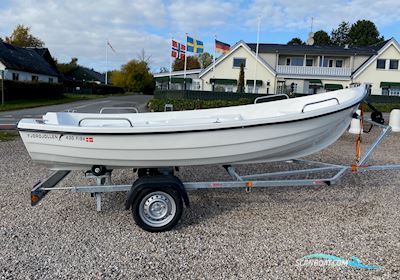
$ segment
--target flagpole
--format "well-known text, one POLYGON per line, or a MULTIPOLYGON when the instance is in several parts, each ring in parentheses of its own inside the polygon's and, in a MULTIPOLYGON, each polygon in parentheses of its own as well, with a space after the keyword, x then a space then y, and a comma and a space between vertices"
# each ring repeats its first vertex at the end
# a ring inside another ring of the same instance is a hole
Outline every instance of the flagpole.
POLYGON ((184 90, 186 90, 186 76, 187 60, 187 52, 188 54, 187 47, 187 39, 188 33, 186 33, 186 49, 184 63, 184 90))
POLYGON ((259 44, 259 40, 260 24, 261 16, 259 16, 258 19, 257 35, 256 50, 256 57, 255 70, 254 83, 253 90, 254 88, 254 93, 256 93, 256 86, 257 70, 258 60, 259 44))
POLYGON ((217 36, 215 34, 214 39, 214 49, 213 64, 213 78, 215 78, 215 69, 216 53, 216 47, 215 43, 216 45, 216 40, 217 36))
POLYGON ((106 42, 106 66, 105 81, 105 85, 109 84, 108 83, 108 45, 106 42))
MULTIPOLYGON (((170 64, 169 79, 168 89, 170 90, 171 89, 172 79, 172 59, 171 48, 170 51, 170 64)), ((172 36, 171 38, 171 43, 170 47, 172 46, 173 38, 172 36)))

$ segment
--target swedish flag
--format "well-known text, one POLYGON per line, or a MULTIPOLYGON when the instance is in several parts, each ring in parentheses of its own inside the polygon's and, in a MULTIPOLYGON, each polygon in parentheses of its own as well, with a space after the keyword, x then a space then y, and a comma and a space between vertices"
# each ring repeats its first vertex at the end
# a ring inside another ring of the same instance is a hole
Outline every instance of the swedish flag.
POLYGON ((187 36, 187 52, 199 53, 203 53, 204 51, 204 46, 203 42, 195 39, 191 37, 187 36))

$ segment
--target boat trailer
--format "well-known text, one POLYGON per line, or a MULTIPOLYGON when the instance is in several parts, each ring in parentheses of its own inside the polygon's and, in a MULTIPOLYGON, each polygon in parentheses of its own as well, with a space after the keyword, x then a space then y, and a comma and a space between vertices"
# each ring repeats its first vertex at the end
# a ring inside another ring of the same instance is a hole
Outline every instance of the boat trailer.
MULTIPOLYGON (((95 179, 96 185, 64 187, 56 187, 70 172, 70 170, 56 171, 48 178, 42 182, 38 182, 31 191, 31 204, 35 207, 50 191, 59 190, 66 190, 77 193, 89 193, 95 197, 97 211, 101 211, 102 205, 101 194, 111 192, 128 192, 126 203, 126 210, 131 209, 134 220, 142 229, 153 232, 167 231, 173 228, 180 219, 183 211, 183 202, 189 207, 187 191, 203 189, 242 188, 249 192, 254 188, 282 187, 295 186, 329 186, 335 184, 348 172, 359 172, 400 169, 400 165, 379 165, 371 166, 367 165, 367 161, 380 144, 391 132, 391 127, 368 119, 363 121, 381 129, 381 132, 361 157, 361 153, 355 164, 349 165, 342 165, 299 159, 283 162, 288 165, 309 165, 309 168, 245 175, 240 175, 234 165, 227 165, 223 166, 232 179, 227 181, 183 182, 173 174, 176 168, 142 169, 137 169, 138 179, 130 185, 116 185, 112 183, 111 177, 112 171, 94 168, 90 171, 85 171, 85 178, 95 179), (308 178, 310 174, 322 176, 315 178, 308 178), (296 177, 290 179, 287 177, 296 177)), ((250 162, 254 164, 263 162, 250 162)))

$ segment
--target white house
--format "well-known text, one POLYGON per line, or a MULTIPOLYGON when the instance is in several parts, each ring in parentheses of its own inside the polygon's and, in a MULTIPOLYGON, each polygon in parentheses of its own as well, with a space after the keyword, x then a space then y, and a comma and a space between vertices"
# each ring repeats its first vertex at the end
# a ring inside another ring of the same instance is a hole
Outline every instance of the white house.
MULTIPOLYGON (((169 89, 182 90, 184 86, 184 71, 174 71, 172 72, 167 72, 157 73, 153 75, 156 82, 156 87, 159 89, 169 89)), ((190 90, 202 90, 202 81, 199 77, 200 72, 201 74, 202 69, 191 69, 186 71, 186 88, 190 90)))
POLYGON ((199 73, 198 77, 201 81, 201 90, 228 91, 236 91, 241 64, 244 64, 245 80, 245 92, 268 93, 293 92, 310 94, 343 88, 355 84, 365 82, 371 84, 372 94, 395 95, 400 95, 400 71, 399 67, 400 55, 400 44, 393 38, 384 42, 376 45, 365 47, 337 46, 293 45, 275 44, 259 44, 259 57, 255 57, 256 44, 248 44, 242 41, 235 44, 228 53, 217 59, 215 65, 211 65, 199 73), (254 91, 254 78, 256 82, 256 87, 254 91))
POLYGON ((0 79, 4 76, 5 80, 23 81, 55 83, 58 83, 58 79, 59 75, 55 67, 50 60, 51 57, 48 49, 42 48, 21 48, 0 41, 0 79))

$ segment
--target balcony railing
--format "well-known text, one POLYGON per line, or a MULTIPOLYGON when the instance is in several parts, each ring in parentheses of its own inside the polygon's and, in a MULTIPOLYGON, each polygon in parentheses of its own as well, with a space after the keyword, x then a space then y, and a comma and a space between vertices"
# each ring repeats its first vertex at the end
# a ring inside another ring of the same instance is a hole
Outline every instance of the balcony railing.
POLYGON ((277 73, 279 74, 292 75, 296 75, 319 76, 336 76, 340 77, 347 76, 351 76, 351 69, 349 68, 345 68, 323 67, 318 67, 300 66, 296 66, 278 65, 277 68, 277 73))

